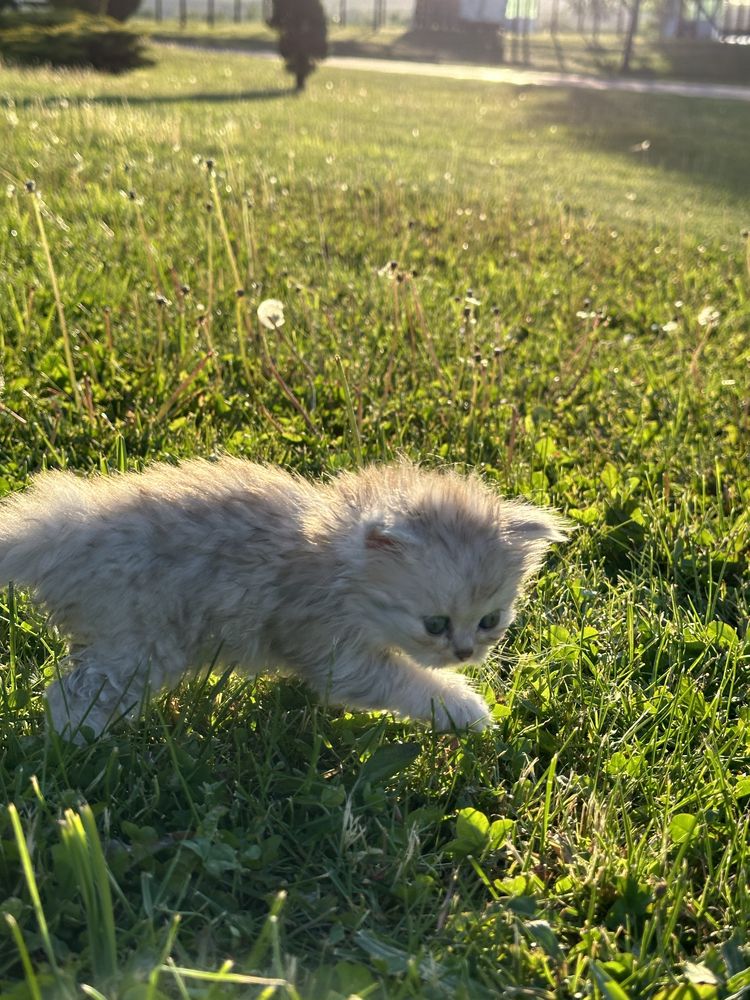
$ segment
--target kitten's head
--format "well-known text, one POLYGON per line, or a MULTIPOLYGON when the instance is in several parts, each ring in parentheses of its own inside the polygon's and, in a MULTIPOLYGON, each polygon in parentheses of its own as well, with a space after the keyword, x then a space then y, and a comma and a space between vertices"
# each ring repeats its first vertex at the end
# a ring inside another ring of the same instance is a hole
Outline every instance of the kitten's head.
POLYGON ((555 513, 523 503, 498 499, 477 477, 462 477, 450 472, 425 472, 405 463, 379 469, 380 482, 368 498, 376 501, 359 522, 358 543, 360 549, 358 602, 366 620, 359 625, 368 642, 401 650, 424 665, 436 667, 481 661, 514 619, 516 598, 525 579, 538 569, 551 542, 566 540, 562 519, 555 513))

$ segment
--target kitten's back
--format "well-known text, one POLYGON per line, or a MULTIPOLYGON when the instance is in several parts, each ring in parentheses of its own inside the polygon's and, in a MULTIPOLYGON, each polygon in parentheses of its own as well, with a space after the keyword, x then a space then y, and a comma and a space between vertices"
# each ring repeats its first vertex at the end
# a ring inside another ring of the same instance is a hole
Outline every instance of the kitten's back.
POLYGON ((241 511, 260 520, 272 516, 280 522, 298 515, 315 497, 314 488, 303 480, 280 469, 225 456, 216 462, 196 458, 174 466, 162 462, 139 473, 100 475, 88 479, 72 472, 52 471, 35 476, 29 488, 0 502, 0 587, 13 580, 34 585, 54 564, 70 558, 76 551, 104 540, 112 533, 136 530, 139 522, 148 522, 151 528, 177 521, 182 516, 197 519, 211 511, 219 518, 241 511))

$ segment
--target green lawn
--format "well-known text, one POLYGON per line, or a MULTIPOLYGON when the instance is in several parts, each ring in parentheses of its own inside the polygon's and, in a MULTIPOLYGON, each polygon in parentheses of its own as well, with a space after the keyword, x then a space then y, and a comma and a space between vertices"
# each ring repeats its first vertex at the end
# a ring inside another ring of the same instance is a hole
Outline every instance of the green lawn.
POLYGON ((390 998, 592 997, 607 1000, 739 1000, 750 987, 750 819, 749 601, 750 279, 749 105, 662 97, 502 87, 320 69, 300 99, 275 61, 158 50, 158 65, 123 77, 0 69, 2 136, 0 483, 10 491, 43 466, 96 471, 224 449, 314 475, 354 464, 359 436, 368 460, 397 455, 481 469, 499 490, 558 507, 578 526, 572 542, 551 556, 504 648, 476 676, 495 704, 496 730, 480 736, 436 736, 423 726, 320 707, 300 685, 265 680, 204 676, 155 701, 141 725, 74 748, 45 733, 42 693, 65 651, 63 641, 19 591, 0 596, 0 995, 4 998, 390 998), (263 297, 286 303, 285 336, 262 336, 254 312, 263 297))

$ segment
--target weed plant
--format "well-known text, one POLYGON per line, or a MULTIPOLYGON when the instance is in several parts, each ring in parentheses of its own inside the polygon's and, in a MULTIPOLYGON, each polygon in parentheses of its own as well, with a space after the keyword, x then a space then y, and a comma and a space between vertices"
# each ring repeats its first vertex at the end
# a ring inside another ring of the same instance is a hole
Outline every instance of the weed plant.
POLYGON ((494 704, 496 728, 485 735, 441 735, 391 718, 322 708, 299 684, 205 674, 154 700, 140 724, 74 748, 45 731, 42 693, 65 653, 63 641, 23 594, 11 588, 0 597, 0 911, 0 992, 6 998, 388 998, 579 997, 737 1000, 750 989, 748 822, 750 755, 748 604, 750 392, 748 198, 750 108, 730 103, 379 78, 320 69, 304 101, 289 98, 281 69, 269 61, 181 52, 123 80, 70 72, 0 70, 3 154, 0 443, 2 490, 18 489, 41 467, 108 473, 221 449, 316 475, 396 455, 480 470, 499 490, 563 509, 577 528, 572 543, 552 554, 505 646, 476 675, 494 704), (271 331, 258 324, 256 307, 268 297, 283 302, 285 323, 271 331))

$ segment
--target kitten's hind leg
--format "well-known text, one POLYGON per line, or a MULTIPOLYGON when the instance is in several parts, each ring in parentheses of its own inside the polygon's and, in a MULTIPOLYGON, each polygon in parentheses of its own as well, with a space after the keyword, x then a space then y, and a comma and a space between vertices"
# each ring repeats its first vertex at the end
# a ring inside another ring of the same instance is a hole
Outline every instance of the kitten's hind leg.
POLYGON ((83 742, 82 728, 90 727, 97 736, 115 722, 123 718, 131 720, 139 715, 150 690, 158 691, 165 683, 181 674, 183 664, 170 661, 167 665, 162 658, 158 664, 153 657, 145 657, 140 649, 117 650, 99 646, 74 651, 68 659, 69 669, 50 685, 45 694, 52 723, 57 732, 76 742, 83 742))
POLYGON ((367 709, 385 709, 416 719, 434 720, 435 728, 440 731, 470 728, 474 731, 482 731, 491 725, 490 708, 481 696, 473 690, 467 679, 449 670, 438 670, 421 667, 406 657, 384 655, 380 657, 364 658, 361 663, 353 664, 347 669, 337 663, 331 675, 331 683, 326 693, 331 701, 367 709))

